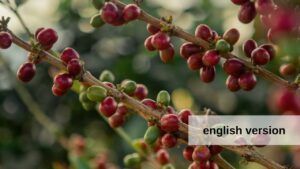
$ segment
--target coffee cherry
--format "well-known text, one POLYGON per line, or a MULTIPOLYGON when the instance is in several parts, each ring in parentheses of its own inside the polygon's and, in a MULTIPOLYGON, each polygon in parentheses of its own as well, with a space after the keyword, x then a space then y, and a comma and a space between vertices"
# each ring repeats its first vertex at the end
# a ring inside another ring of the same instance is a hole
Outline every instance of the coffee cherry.
POLYGON ((218 33, 217 32, 213 30, 212 33, 213 36, 212 37, 213 40, 218 40, 220 38, 218 33))
POLYGON ((258 13, 264 15, 270 14, 270 13, 274 10, 275 6, 273 2, 273 0, 256 0, 255 2, 255 6, 258 13))
POLYGON ((67 47, 69 48, 65 48, 60 55, 60 59, 66 64, 70 63, 68 62, 71 61, 73 59, 79 59, 79 57, 80 57, 78 53, 75 49, 71 48, 67 47))
POLYGON ((180 54, 182 58, 187 59, 193 54, 198 53, 200 53, 202 50, 203 49, 199 46, 190 42, 185 42, 187 43, 182 44, 180 48, 180 54))
POLYGON ((147 31, 151 34, 155 34, 160 31, 160 28, 155 27, 154 25, 148 24, 147 25, 147 31))
POLYGON ((37 39, 38 34, 43 30, 46 28, 40 27, 42 28, 38 28, 35 32, 35 36, 33 36, 37 39))
POLYGON ((170 162, 169 164, 167 164, 163 166, 162 165, 162 169, 175 169, 174 164, 173 166, 170 162))
POLYGON ((259 65, 263 65, 267 64, 270 60, 270 56, 268 52, 268 51, 263 48, 256 48, 256 49, 252 51, 251 56, 251 58, 254 64, 259 65))
POLYGON ((123 17, 125 21, 131 21, 137 19, 141 13, 141 9, 135 4, 129 4, 125 6, 123 10, 123 17))
POLYGON ((103 82, 103 84, 111 88, 117 89, 116 88, 116 87, 113 83, 109 82, 103 82))
POLYGON ((53 95, 57 96, 61 96, 65 94, 67 92, 64 90, 59 89, 56 85, 53 85, 52 87, 52 91, 53 95))
POLYGON ((100 102, 104 100, 105 98, 106 96, 107 98, 107 90, 104 88, 100 86, 92 86, 88 88, 86 92, 87 94, 87 98, 92 101, 96 102, 100 102))
POLYGON ((272 43, 277 43, 279 40, 280 42, 280 40, 283 35, 283 34, 279 32, 274 29, 269 29, 267 35, 268 40, 272 43))
POLYGON ((64 91, 65 91, 71 88, 73 83, 73 81, 70 75, 66 73, 61 73, 63 74, 59 74, 54 77, 54 85, 58 88, 64 91))
POLYGON ((128 109, 125 104, 121 103, 119 103, 117 108, 116 113, 120 114, 121 115, 126 116, 128 112, 128 109))
POLYGON ((175 51, 174 52, 174 47, 171 43, 170 45, 167 49, 161 50, 159 51, 160 59, 165 63, 167 63, 171 61, 174 57, 175 51))
POLYGON ((239 90, 240 88, 238 81, 238 78, 234 76, 230 75, 227 77, 226 84, 227 88, 231 91, 234 92, 239 90))
POLYGON ((210 27, 204 24, 201 24, 197 26, 195 32, 195 36, 202 39, 206 41, 208 41, 212 40, 213 35, 212 31, 210 27))
POLYGON ((167 91, 163 90, 159 92, 156 99, 157 103, 158 103, 164 106, 168 106, 169 105, 171 100, 170 95, 167 91))
POLYGON ((164 134, 161 140, 162 141, 162 145, 166 148, 174 148, 172 147, 176 146, 177 142, 177 138, 173 135, 169 133, 165 133, 167 134, 164 134))
POLYGON ((140 167, 142 160, 141 156, 137 153, 132 153, 134 154, 130 154, 125 156, 123 161, 127 169, 128 168, 140 168, 140 167))
POLYGON ((73 59, 69 61, 67 65, 67 69, 69 74, 74 77, 75 77, 80 74, 82 70, 82 66, 80 62, 81 61, 77 59, 73 59))
POLYGON ((111 25, 116 26, 120 26, 126 23, 126 22, 122 16, 122 9, 120 8, 118 8, 118 14, 117 18, 110 23, 111 25))
POLYGON ((195 148, 192 155, 193 160, 199 162, 208 161, 210 159, 211 155, 209 148, 206 146, 199 146, 195 147, 195 148))
POLYGON ((271 60, 276 56, 276 52, 274 46, 270 44, 263 44, 265 45, 261 45, 260 48, 262 48, 266 50, 267 50, 268 53, 270 57, 270 61, 271 60))
POLYGON ((206 52, 205 53, 202 58, 202 61, 204 65, 209 66, 215 66, 220 60, 220 56, 218 51, 214 50, 210 50, 206 52))
POLYGON ((251 72, 247 72, 243 74, 239 77, 238 82, 240 86, 243 90, 248 91, 252 90, 256 85, 257 81, 256 76, 251 72))
POLYGON ((84 110, 89 111, 95 109, 96 104, 93 102, 83 102, 81 103, 84 110))
POLYGON ((152 41, 153 36, 149 36, 149 37, 145 39, 144 44, 145 48, 149 51, 154 51, 157 49, 153 46, 152 41))
POLYGON ((121 87, 125 93, 129 95, 133 95, 136 89, 136 82, 135 82, 131 80, 125 80, 121 83, 121 87))
POLYGON ((250 0, 231 0, 231 2, 237 5, 241 5, 249 1, 250 0))
POLYGON ((115 81, 115 77, 113 73, 112 72, 108 70, 104 70, 104 72, 103 70, 99 77, 99 80, 105 82, 109 82, 113 83, 115 81))
POLYGON ((108 122, 110 126, 110 127, 115 128, 122 126, 125 122, 125 116, 121 114, 117 113, 114 114, 108 118, 108 122))
POLYGON ((245 54, 248 58, 251 58, 251 54, 254 49, 257 48, 257 44, 254 40, 250 39, 250 40, 245 41, 243 45, 243 50, 245 54))
POLYGON ((184 109, 180 111, 178 115, 179 120, 186 124, 188 124, 189 121, 188 120, 190 115, 192 115, 192 111, 188 109, 184 109))
POLYGON ((143 139, 136 139, 132 141, 132 145, 134 148, 135 149, 139 150, 139 151, 144 153, 147 154, 148 150, 148 146, 143 139))
POLYGON ((6 49, 10 47, 12 43, 12 38, 11 34, 7 33, 9 32, 2 32, 4 31, 0 32, 0 49, 6 49))
POLYGON ((223 147, 222 147, 218 145, 211 145, 209 148, 210 152, 212 156, 216 155, 222 152, 223 151, 223 147))
POLYGON ((233 45, 239 40, 240 34, 238 30, 234 28, 227 30, 223 35, 223 39, 227 41, 230 45, 233 45))
POLYGON ((221 39, 217 41, 216 46, 216 50, 220 53, 226 53, 230 51, 231 49, 231 47, 229 43, 223 39, 221 39))
POLYGON ((183 152, 183 156, 186 160, 191 161, 193 161, 192 155, 194 150, 194 147, 192 146, 188 146, 184 148, 183 152))
POLYGON ((98 28, 104 25, 105 23, 102 19, 100 14, 97 14, 93 16, 90 20, 90 25, 95 28, 98 28))
POLYGON ((101 112, 104 116, 109 117, 111 116, 116 112, 117 108, 117 103, 113 97, 109 96, 110 97, 107 97, 103 100, 99 106, 99 112, 101 112))
POLYGON ((254 3, 250 1, 247 2, 242 5, 238 14, 238 17, 239 21, 245 24, 249 23, 254 19, 256 15, 256 11, 254 3))
POLYGON ((19 68, 17 72, 17 76, 20 81, 21 79, 21 81, 26 83, 32 80, 35 75, 36 71, 36 67, 35 64, 34 64, 30 62, 25 62, 27 63, 22 64, 19 68))
POLYGON ((228 59, 224 62, 223 67, 224 71, 229 75, 232 75, 237 77, 241 75, 241 74, 245 72, 245 66, 242 62, 237 59, 233 58, 229 58, 231 59, 228 59))
POLYGON ((192 162, 188 168, 189 169, 210 169, 209 162, 207 161, 198 162, 194 161, 193 164, 192 162))
POLYGON ((50 28, 47 28, 42 30, 38 33, 37 38, 38 42, 43 46, 51 46, 58 40, 58 36, 55 30, 54 30, 50 28))
POLYGON ((294 75, 296 72, 297 71, 295 65, 291 63, 287 63, 289 64, 285 64, 281 65, 279 71, 281 75, 285 76, 294 75))
POLYGON ((160 163, 158 164, 164 165, 170 162, 170 160, 169 153, 164 149, 159 150, 156 154, 156 160, 160 163))
POLYGON ((202 67, 200 70, 200 77, 203 82, 208 83, 213 81, 215 76, 216 71, 215 67, 202 67))
POLYGON ((146 131, 144 137, 145 142, 150 145, 154 144, 159 137, 161 132, 160 133, 160 129, 156 126, 150 126, 146 131))
POLYGON ((203 67, 202 59, 203 55, 200 53, 194 53, 196 54, 192 54, 189 58, 188 57, 187 64, 190 70, 198 70, 202 67, 203 67))
POLYGON ((101 17, 104 22, 111 24, 113 23, 118 19, 119 15, 119 10, 118 8, 114 3, 110 2, 105 2, 104 6, 102 8, 101 13, 101 17))
POLYGON ((146 86, 142 84, 137 84, 136 89, 134 93, 134 95, 138 100, 142 100, 146 98, 148 95, 148 90, 146 86))
POLYGON ((178 115, 172 114, 165 114, 165 116, 164 114, 160 120, 160 125, 162 130, 166 132, 173 132, 178 131, 179 127, 179 120, 177 116, 178 115))
POLYGON ((162 32, 159 32, 154 35, 153 36, 151 40, 152 44, 155 48, 159 50, 163 50, 169 48, 170 46, 170 37, 166 34, 162 32))
POLYGON ((143 101, 142 99, 142 103, 147 106, 153 109, 157 109, 157 104, 154 100, 150 99, 144 99, 143 101))
POLYGON ((170 114, 175 114, 176 113, 175 109, 171 106, 168 106, 166 110, 167 113, 170 114))
POLYGON ((92 3, 95 8, 99 10, 103 7, 104 3, 103 5, 103 0, 92 0, 92 3))

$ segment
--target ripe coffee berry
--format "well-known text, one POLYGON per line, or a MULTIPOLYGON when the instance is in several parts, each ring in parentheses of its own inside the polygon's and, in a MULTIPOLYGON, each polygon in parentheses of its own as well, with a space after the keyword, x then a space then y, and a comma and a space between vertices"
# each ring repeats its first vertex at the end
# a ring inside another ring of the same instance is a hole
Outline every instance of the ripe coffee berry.
POLYGON ((156 154, 156 160, 160 163, 158 164, 164 165, 170 162, 170 160, 169 153, 164 149, 160 149, 156 154))
POLYGON ((61 73, 63 74, 59 74, 54 77, 54 85, 61 90, 65 91, 71 88, 73 83, 73 81, 70 75, 66 73, 61 73))
POLYGON ((227 77, 226 84, 227 88, 231 91, 234 92, 239 90, 240 88, 238 81, 238 78, 234 76, 230 75, 227 77))
POLYGON ((192 54, 189 58, 188 57, 187 64, 190 70, 199 70, 202 66, 203 68, 202 57, 203 55, 200 53, 194 53, 196 54, 192 54))
POLYGON ((192 111, 188 109, 184 109, 180 111, 178 115, 179 120, 186 124, 188 124, 188 120, 190 115, 192 115, 192 111))
POLYGON ((128 4, 128 6, 127 4, 123 10, 123 17, 125 21, 131 21, 137 19, 138 17, 141 13, 141 9, 135 4, 128 4))
POLYGON ((289 64, 285 64, 281 65, 279 71, 281 75, 285 76, 294 75, 296 72, 297 71, 295 65, 290 63, 289 64))
POLYGON ((6 49, 10 47, 12 43, 12 36, 7 32, 2 32, 4 31, 0 32, 0 49, 6 49))
POLYGON ((252 51, 251 56, 251 58, 254 64, 259 65, 264 65, 268 63, 270 59, 270 55, 269 55, 268 51, 263 48, 256 48, 256 49, 252 51))
POLYGON ((110 127, 115 128, 119 127, 123 125, 125 121, 125 116, 119 113, 116 113, 114 114, 108 118, 108 120, 110 127))
POLYGON ((152 44, 155 48, 159 50, 163 50, 169 48, 170 46, 170 37, 166 34, 162 32, 159 32, 154 35, 153 36, 151 40, 152 44))
POLYGON ((22 64, 19 68, 17 72, 17 75, 18 79, 25 83, 31 81, 35 75, 36 71, 36 67, 35 64, 34 64, 30 62, 25 62, 27 63, 22 64))
POLYGON ((119 114, 124 116, 127 115, 128 111, 128 109, 123 103, 119 103, 117 108, 116 113, 120 113, 119 114))
POLYGON ((242 5, 238 14, 238 17, 239 21, 246 24, 251 22, 255 17, 256 15, 256 11, 254 3, 250 1, 247 2, 242 5))
POLYGON ((237 59, 233 58, 229 59, 228 59, 224 62, 223 67, 224 70, 228 75, 239 76, 243 73, 245 72, 245 66, 242 62, 237 59))
POLYGON ((165 114, 160 120, 160 125, 162 130, 166 132, 173 132, 178 131, 179 127, 179 120, 177 116, 178 115, 172 114, 165 114))
POLYGON ((256 85, 257 81, 256 76, 251 72, 247 72, 243 74, 239 77, 238 82, 240 86, 243 90, 248 91, 252 90, 256 85))
POLYGON ((37 39, 38 34, 43 30, 46 28, 40 27, 42 28, 38 28, 35 32, 35 38, 37 39))
POLYGON ((171 106, 168 106, 166 110, 168 114, 175 114, 176 113, 175 109, 171 106))
POLYGON ((177 138, 171 134, 170 133, 166 133, 166 135, 165 133, 161 139, 162 145, 166 148, 171 148, 175 146, 176 146, 177 142, 177 138))
POLYGON ((76 59, 72 59, 72 60, 68 62, 67 67, 68 73, 72 76, 74 77, 80 74, 82 70, 82 66, 80 62, 80 60, 76 59))
POLYGON ((276 56, 276 52, 274 46, 270 44, 266 44, 262 45, 259 47, 264 49, 267 50, 268 54, 269 52, 270 60, 271 60, 276 56))
POLYGON ((192 54, 199 53, 202 51, 202 48, 199 46, 190 42, 185 42, 187 43, 182 44, 180 48, 180 53, 181 57, 185 58, 183 59, 188 59, 192 54))
POLYGON ((109 82, 103 82, 103 84, 107 86, 115 89, 116 87, 113 83, 109 82))
POLYGON ((147 24, 147 31, 151 34, 155 34, 160 31, 160 28, 158 28, 150 24, 147 24))
POLYGON ((220 58, 219 52, 215 50, 211 50, 207 51, 203 56, 202 59, 203 64, 207 66, 214 66, 219 62, 220 58))
POLYGON ((150 99, 147 99, 147 98, 143 100, 142 99, 142 103, 147 106, 153 109, 157 109, 157 104, 154 100, 150 99))
POLYGON ((52 87, 52 91, 53 95, 57 96, 61 96, 65 94, 67 92, 64 90, 59 89, 56 85, 53 85, 52 87))
POLYGON ((206 146, 199 146, 195 147, 195 148, 192 155, 193 160, 199 162, 208 161, 210 159, 211 155, 209 148, 206 146))
POLYGON ((58 39, 58 35, 57 35, 56 31, 50 28, 47 28, 42 30, 38 33, 37 38, 38 42, 43 46, 48 47, 48 46, 52 46, 58 39))
POLYGON ((137 84, 136 89, 134 93, 134 95, 138 100, 142 100, 146 98, 148 95, 148 90, 146 86, 142 84, 137 84))
POLYGON ((60 55, 60 59, 66 64, 70 63, 68 62, 71 61, 73 59, 79 59, 79 57, 80 57, 78 53, 75 49, 71 48, 67 47, 69 48, 65 48, 60 55))
POLYGON ((154 51, 157 49, 153 46, 152 41, 153 36, 150 36, 146 38, 144 42, 144 44, 145 48, 149 51, 154 51))
POLYGON ((273 2, 273 0, 259 0, 255 1, 255 3, 256 11, 260 14, 265 15, 269 14, 274 10, 275 6, 273 2))
POLYGON ((103 21, 107 23, 112 24, 118 19, 119 15, 119 10, 118 8, 114 3, 110 2, 106 2, 102 8, 101 13, 101 17, 103 21))
POLYGON ((215 76, 216 71, 215 68, 216 67, 211 66, 213 67, 202 67, 200 70, 200 78, 203 82, 208 83, 213 81, 215 76))
POLYGON ((248 58, 251 58, 251 54, 254 49, 257 48, 257 44, 254 40, 250 39, 250 40, 245 41, 243 45, 243 50, 245 54, 248 58))
POLYGON ((174 52, 174 47, 171 43, 170 45, 167 49, 161 50, 159 51, 160 59, 163 61, 161 62, 167 63, 171 61, 174 57, 175 51, 174 52))
POLYGON ((183 152, 183 156, 186 160, 191 161, 193 161, 192 155, 194 150, 194 147, 192 146, 188 146, 184 148, 183 152))
POLYGON ((109 96, 110 97, 107 97, 101 102, 99 106, 99 110, 104 116, 109 117, 110 117, 116 112, 117 108, 117 103, 114 98, 109 96))
POLYGON ((231 2, 237 5, 241 5, 249 1, 250 0, 231 0, 231 2))
POLYGON ((200 38, 206 41, 208 41, 212 40, 213 35, 212 31, 210 27, 204 24, 201 24, 197 26, 195 32, 195 36, 200 38))
POLYGON ((213 156, 218 154, 222 152, 223 151, 223 147, 222 147, 218 145, 212 145, 209 147, 211 155, 213 156))
POLYGON ((239 40, 240 34, 238 30, 234 28, 228 30, 224 33, 223 38, 223 39, 227 41, 229 44, 233 45, 239 40))

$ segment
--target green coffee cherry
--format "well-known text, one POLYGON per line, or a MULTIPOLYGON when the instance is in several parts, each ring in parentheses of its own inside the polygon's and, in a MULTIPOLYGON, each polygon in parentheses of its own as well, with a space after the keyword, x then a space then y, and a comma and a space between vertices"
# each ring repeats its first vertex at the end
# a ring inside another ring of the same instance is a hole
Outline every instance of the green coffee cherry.
POLYGON ((83 108, 87 111, 94 109, 96 104, 93 102, 83 102, 81 103, 83 108))
POLYGON ((90 20, 90 24, 95 28, 98 28, 104 25, 105 23, 102 19, 100 14, 98 14, 94 15, 90 20))
POLYGON ((102 71, 102 72, 99 78, 101 80, 99 81, 104 81, 113 83, 115 79, 115 78, 114 74, 110 71, 109 70, 106 70, 102 71))
POLYGON ((160 129, 156 126, 150 126, 146 131, 144 137, 145 142, 150 145, 155 143, 155 142, 158 138, 160 135, 160 129))
POLYGON ((220 52, 221 53, 226 53, 230 51, 231 46, 228 42, 223 39, 221 39, 217 41, 216 46, 216 50, 220 52))
POLYGON ((95 8, 99 10, 102 8, 104 3, 103 0, 92 0, 92 3, 95 8))
POLYGON ((175 167, 171 164, 167 164, 163 166, 162 169, 175 169, 175 167))
POLYGON ((156 101, 161 104, 165 106, 168 106, 170 103, 170 99, 171 101, 170 95, 167 91, 163 90, 158 93, 156 101))
POLYGON ((87 91, 87 96, 89 100, 96 102, 100 102, 104 100, 105 98, 106 96, 107 98, 107 90, 104 88, 100 86, 92 86, 88 88, 87 91))
POLYGON ((130 80, 126 80, 122 82, 121 87, 125 93, 126 93, 130 95, 131 95, 135 92, 136 86, 136 82, 130 80))
POLYGON ((87 90, 87 86, 83 85, 80 85, 79 90, 80 93, 86 91, 87 90))
POLYGON ((125 166, 132 169, 133 168, 138 168, 140 165, 142 160, 139 154, 137 153, 132 153, 134 154, 129 154, 125 156, 123 161, 124 161, 125 166))
POLYGON ((147 152, 147 147, 145 147, 145 143, 143 139, 136 139, 132 141, 132 145, 136 150, 137 148, 138 152, 148 153, 147 152))
POLYGON ((81 92, 79 95, 79 101, 82 103, 86 102, 90 102, 90 101, 87 96, 87 92, 81 92))

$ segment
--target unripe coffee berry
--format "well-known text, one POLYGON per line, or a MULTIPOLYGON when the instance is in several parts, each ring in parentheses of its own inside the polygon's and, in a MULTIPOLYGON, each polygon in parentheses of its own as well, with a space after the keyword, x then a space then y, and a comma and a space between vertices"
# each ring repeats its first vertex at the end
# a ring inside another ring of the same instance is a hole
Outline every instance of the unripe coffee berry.
POLYGON ((270 55, 269 55, 268 51, 263 48, 256 48, 256 49, 252 51, 251 56, 251 58, 254 64, 259 65, 264 65, 268 63, 270 59, 270 55))
POLYGON ((238 81, 238 78, 234 76, 230 75, 227 77, 226 84, 227 88, 231 91, 234 92, 239 90, 240 88, 238 81))
POLYGON ((250 39, 250 40, 245 41, 243 45, 243 50, 245 54, 248 58, 251 58, 251 54, 254 49, 257 48, 257 44, 254 40, 250 39))
POLYGON ((157 104, 154 100, 150 99, 147 99, 147 98, 143 100, 142 99, 142 103, 147 106, 153 109, 157 109, 157 104))
POLYGON ((195 32, 195 36, 202 39, 206 41, 212 40, 213 35, 212 31, 210 27, 204 24, 201 24, 197 26, 195 32))
POLYGON ((224 33, 223 38, 223 39, 229 43, 231 45, 233 45, 239 40, 240 34, 238 30, 234 28, 228 30, 224 33))
POLYGON ((150 24, 147 24, 147 31, 151 34, 155 34, 160 31, 160 28, 158 28, 150 24))
POLYGON ((7 32, 5 32, 1 31, 0 34, 0 49, 6 49, 10 47, 12 43, 12 38, 11 34, 10 34, 7 32))
POLYGON ((74 77, 75 77, 80 74, 82 70, 82 66, 80 62, 81 61, 77 59, 73 59, 69 61, 67 65, 67 69, 69 74, 74 77))
POLYGON ((58 36, 55 30, 50 28, 47 28, 42 30, 38 33, 37 38, 38 42, 43 46, 51 46, 58 40, 58 36))
POLYGON ((156 160, 160 163, 158 164, 164 165, 170 162, 170 160, 169 153, 164 149, 159 150, 156 154, 156 160))
POLYGON ((144 44, 145 48, 149 51, 154 51, 157 49, 153 46, 152 41, 152 37, 154 36, 150 36, 146 38, 144 42, 144 44))
POLYGON ((105 98, 106 96, 107 98, 107 90, 104 88, 100 86, 92 86, 88 88, 86 92, 87 94, 87 98, 92 101, 96 102, 100 102, 104 100, 105 98))
POLYGON ((192 146, 188 146, 184 148, 183 152, 183 156, 186 160, 191 161, 193 161, 192 155, 194 150, 194 147, 192 146))
POLYGON ((144 137, 145 142, 150 145, 154 144, 159 137, 160 135, 160 129, 156 126, 150 126, 146 131, 144 137))
POLYGON ((297 71, 295 65, 291 63, 287 64, 285 64, 281 65, 279 71, 281 75, 285 76, 294 75, 296 72, 297 71))
POLYGON ((97 14, 93 16, 90 20, 90 25, 95 28, 98 28, 104 25, 105 23, 102 19, 100 14, 97 14))
POLYGON ((270 60, 271 60, 276 56, 276 52, 274 46, 270 44, 266 44, 262 45, 259 47, 264 49, 267 50, 268 54, 269 52, 270 60))
POLYGON ((220 53, 226 53, 230 51, 231 47, 229 43, 223 39, 221 39, 217 41, 216 46, 216 50, 220 53))
POLYGON ((180 53, 181 57, 185 58, 183 59, 187 59, 193 54, 200 53, 202 50, 203 49, 199 46, 190 42, 185 42, 187 43, 182 44, 180 48, 180 53))
POLYGON ((202 59, 203 55, 200 53, 194 53, 196 54, 192 54, 189 58, 188 57, 187 64, 190 70, 198 70, 202 67, 203 67, 202 59))
POLYGON ((214 66, 210 67, 202 67, 200 70, 200 78, 203 82, 208 83, 213 81, 214 80, 216 71, 214 66))
POLYGON ((123 125, 125 121, 125 116, 119 113, 116 113, 114 114, 108 118, 108 122, 110 126, 110 127, 115 128, 119 127, 123 125))
POLYGON ((231 59, 228 59, 224 62, 223 67, 224 70, 228 75, 239 76, 245 72, 245 66, 242 62, 237 59, 233 58, 229 58, 231 59))
POLYGON ((117 103, 113 97, 109 96, 110 97, 107 97, 101 102, 99 106, 99 110, 104 116, 109 117, 111 116, 116 112, 117 108, 117 103))
POLYGON ((63 74, 59 74, 54 77, 54 85, 58 88, 64 91, 65 91, 71 88, 73 84, 73 81, 70 75, 66 73, 61 73, 63 74))
POLYGON ((128 4, 128 6, 127 4, 123 10, 123 15, 122 15, 125 21, 131 21, 137 19, 141 13, 141 9, 135 4, 128 4))
POLYGON ((250 1, 247 2, 242 5, 238 14, 238 17, 239 21, 246 24, 251 22, 255 17, 256 15, 256 11, 254 3, 250 1))
POLYGON ((241 5, 249 1, 250 0, 231 0, 231 2, 237 5, 241 5))
POLYGON ((142 159, 138 153, 135 153, 127 155, 123 158, 125 159, 123 160, 126 167, 127 168, 140 168, 139 166, 141 165, 142 159))
POLYGON ((170 37, 166 34, 162 32, 159 32, 154 35, 153 36, 151 40, 152 44, 155 48, 159 50, 163 50, 169 48, 170 44, 170 37))
POLYGON ((177 142, 177 138, 173 135, 169 133, 165 133, 167 134, 164 134, 161 140, 162 141, 162 145, 166 148, 172 148, 172 147, 176 146, 177 142))
POLYGON ((142 84, 137 84, 134 94, 134 95, 137 99, 141 100, 145 99, 148 95, 148 90, 146 86, 142 84))
POLYGON ((159 92, 156 99, 157 103, 158 103, 164 106, 168 106, 169 105, 171 100, 170 95, 167 91, 163 90, 159 92))
POLYGON ((135 82, 131 80, 126 80, 121 83, 121 87, 125 93, 129 95, 133 95, 136 89, 136 82, 135 82))
POLYGON ((202 58, 202 61, 204 65, 209 66, 215 66, 220 60, 220 56, 218 51, 214 50, 210 50, 206 52, 205 53, 202 58))
POLYGON ((171 43, 170 45, 167 49, 163 50, 161 50, 159 51, 160 59, 165 63, 167 63, 171 61, 172 60, 173 60, 175 52, 174 49, 174 47, 171 43))
POLYGON ((180 111, 178 115, 179 120, 186 124, 188 124, 188 120, 190 115, 192 115, 192 111, 188 109, 184 109, 180 111))
POLYGON ((252 90, 256 85, 257 81, 256 76, 251 72, 247 72, 243 74, 239 77, 238 82, 241 88, 246 91, 252 90))
POLYGON ((35 75, 36 71, 36 67, 35 64, 34 64, 30 62, 25 62, 27 63, 22 64, 19 68, 17 72, 17 75, 18 79, 25 83, 31 81, 35 75))
POLYGON ((113 83, 115 81, 115 77, 113 73, 112 72, 108 70, 104 70, 104 72, 103 70, 99 77, 99 80, 103 82, 109 82, 113 83))
POLYGON ((73 59, 79 59, 79 57, 80 57, 78 53, 75 49, 71 48, 67 47, 69 48, 65 48, 60 55, 60 59, 66 64, 70 63, 68 62, 71 61, 73 59))
POLYGON ((204 146, 199 146, 195 147, 195 148, 192 155, 193 160, 199 162, 208 161, 210 159, 211 155, 210 151, 208 147, 203 145, 204 146))
POLYGON ((65 94, 67 92, 65 91, 60 89, 54 85, 52 87, 52 91, 53 95, 57 96, 61 96, 65 94))
POLYGON ((173 165, 170 163, 167 164, 162 166, 162 169, 175 169, 174 165, 173 165))
POLYGON ((111 24, 113 23, 118 19, 119 15, 119 10, 118 8, 114 3, 110 2, 106 2, 102 8, 101 13, 101 17, 104 22, 111 24))
POLYGON ((160 120, 160 125, 162 130, 166 132, 173 132, 178 131, 179 127, 179 120, 177 116, 178 115, 172 114, 165 114, 165 116, 164 114, 160 120))

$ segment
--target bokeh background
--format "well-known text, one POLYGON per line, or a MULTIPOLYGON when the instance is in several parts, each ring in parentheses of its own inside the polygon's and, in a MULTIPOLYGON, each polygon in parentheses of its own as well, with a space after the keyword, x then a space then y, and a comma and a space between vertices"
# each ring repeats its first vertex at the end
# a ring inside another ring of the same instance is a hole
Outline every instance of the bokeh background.
MULTIPOLYGON (((99 29, 95 29, 89 25, 90 17, 99 12, 92 6, 90 1, 74 0, 29 0, 25 1, 18 1, 19 11, 30 30, 34 32, 38 27, 48 27, 55 28, 60 36, 53 49, 60 52, 66 47, 72 47, 79 51, 87 69, 97 77, 103 69, 110 69, 116 76, 118 82, 124 79, 131 79, 146 85, 150 92, 150 98, 155 98, 158 91, 164 89, 169 91, 172 95, 173 104, 177 109, 190 108, 199 113, 205 108, 210 108, 219 114, 245 114, 250 115, 279 113, 267 106, 271 91, 275 89, 271 83, 260 78, 258 84, 254 90, 250 92, 241 91, 234 93, 227 90, 225 84, 226 76, 219 65, 217 69, 217 76, 214 82, 209 84, 202 83, 199 79, 198 72, 191 72, 178 54, 178 50, 183 41, 177 38, 171 38, 177 49, 175 60, 169 64, 163 64, 158 57, 158 53, 146 51, 143 45, 144 39, 148 36, 145 23, 136 21, 132 22, 121 27, 104 26, 99 29)), ((69 152, 64 149, 55 135, 37 121, 33 113, 43 114, 60 127, 62 133, 67 137, 78 134, 85 138, 88 150, 92 154, 103 153, 107 155, 109 161, 123 169, 122 159, 125 155, 133 152, 133 149, 113 131, 96 111, 85 111, 78 100, 78 95, 72 92, 63 97, 56 97, 52 95, 51 90, 52 80, 49 76, 49 65, 43 63, 38 65, 37 75, 31 83, 25 85, 18 82, 15 76, 18 66, 26 60, 27 52, 13 45, 9 50, 0 51, 1 60, 0 65, 0 169, 46 169, 50 168, 59 169, 64 168, 70 165, 69 152)), ((266 32, 257 20, 251 24, 245 25, 240 23, 237 18, 238 7, 234 5, 228 0, 170 0, 166 1, 158 0, 145 0, 142 4, 143 9, 155 16, 167 16, 172 15, 176 24, 185 30, 192 33, 198 24, 205 23, 209 25, 221 34, 229 28, 236 27, 240 32, 241 36, 234 53, 242 57, 241 48, 242 42, 250 38, 256 39, 260 44, 267 41, 265 36, 266 32)), ((300 160, 299 155, 289 147, 272 146, 261 149, 262 153, 268 157, 282 164, 296 165, 300 160)), ((132 116, 127 120, 124 130, 133 138, 142 138, 147 126, 146 122, 138 117, 132 116)), ((8 27, 24 39, 28 39, 27 35, 14 14, 6 7, 2 5, 0 9, 0 15, 12 17, 8 27)), ((260 169, 258 165, 250 163, 247 165, 237 156, 225 151, 223 154, 226 159, 239 168, 260 169)), ((188 163, 183 160, 180 149, 175 149, 171 152, 173 161, 178 168, 186 168, 188 163)), ((278 75, 278 61, 274 60, 267 67, 278 75)), ((124 0, 125 4, 132 1, 124 0)))

